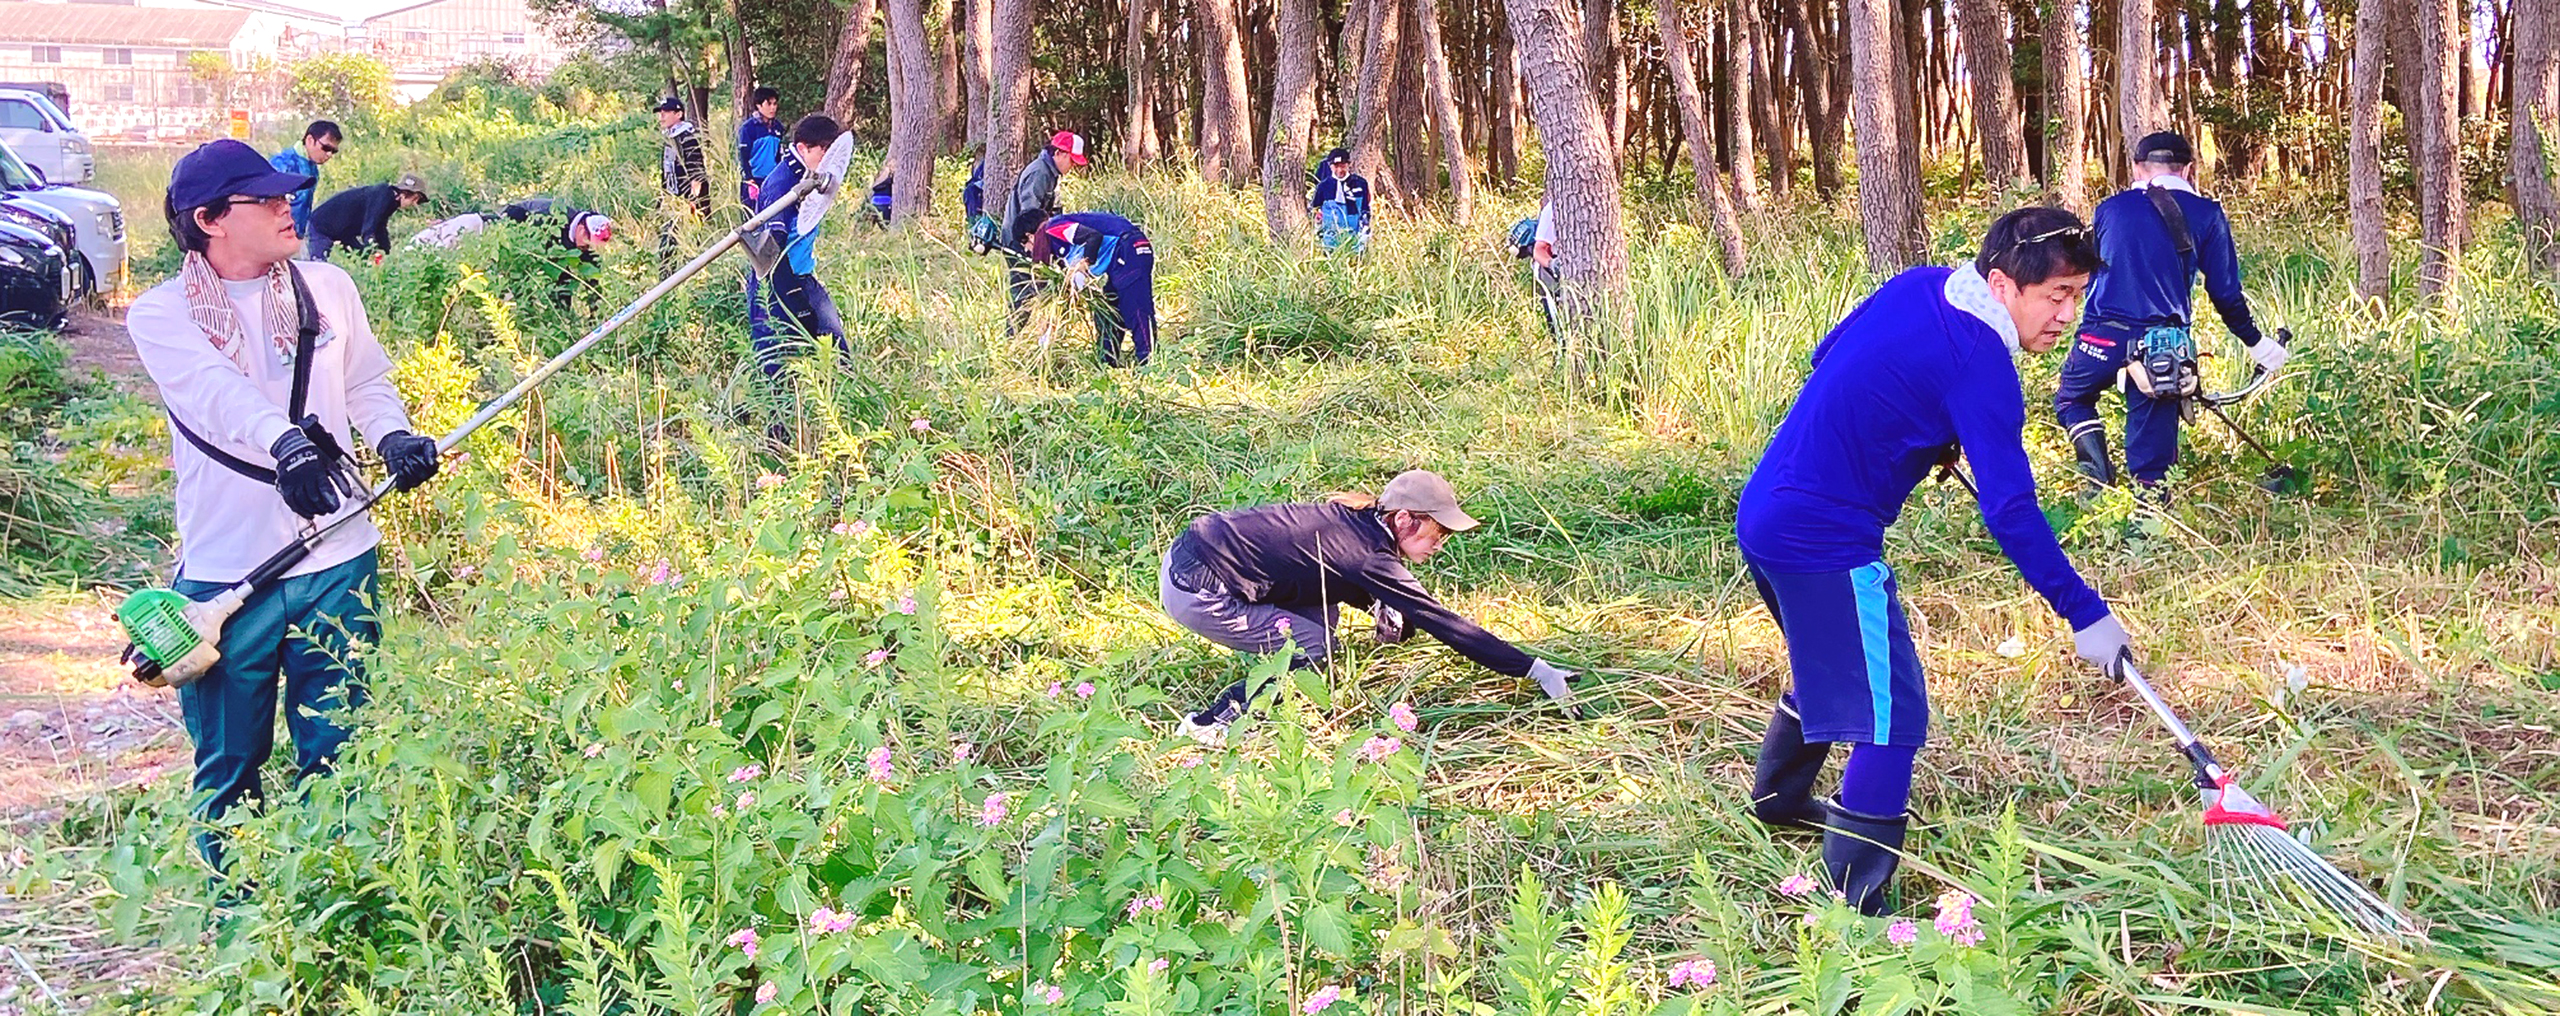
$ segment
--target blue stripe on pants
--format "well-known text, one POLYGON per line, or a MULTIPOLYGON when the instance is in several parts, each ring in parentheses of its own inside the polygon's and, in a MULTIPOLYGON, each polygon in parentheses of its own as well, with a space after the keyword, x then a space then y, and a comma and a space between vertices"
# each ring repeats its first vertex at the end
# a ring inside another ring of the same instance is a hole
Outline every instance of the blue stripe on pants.
POLYGON ((1865 672, 1874 718, 1873 744, 1890 743, 1893 706, 1889 609, 1890 595, 1886 585, 1891 573, 1880 560, 1853 570, 1850 575, 1855 597, 1860 641, 1865 663, 1865 672))

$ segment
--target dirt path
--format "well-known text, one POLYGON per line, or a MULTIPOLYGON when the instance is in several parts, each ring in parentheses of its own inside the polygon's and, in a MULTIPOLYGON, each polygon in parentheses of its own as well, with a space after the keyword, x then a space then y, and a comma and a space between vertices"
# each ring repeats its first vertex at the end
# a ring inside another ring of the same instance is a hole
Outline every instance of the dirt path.
MULTIPOLYGON (((91 800, 130 788, 186 778, 191 758, 174 691, 139 686, 118 659, 125 639, 113 617, 113 595, 90 594, 25 601, 0 601, 0 775, 0 886, 0 985, 0 1014, 82 1011, 142 977, 168 976, 157 951, 115 944, 98 921, 101 887, 92 880, 58 881, 26 876, 43 831, 91 800)), ((82 309, 61 334, 76 368, 93 367, 134 392, 156 396, 116 312, 82 309)))

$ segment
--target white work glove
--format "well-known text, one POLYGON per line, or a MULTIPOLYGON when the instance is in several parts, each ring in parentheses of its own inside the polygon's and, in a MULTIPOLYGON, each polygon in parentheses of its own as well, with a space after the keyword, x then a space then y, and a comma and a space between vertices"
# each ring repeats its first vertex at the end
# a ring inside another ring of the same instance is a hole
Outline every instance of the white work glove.
POLYGON ((2247 347, 2248 354, 2261 370, 2271 375, 2279 372, 2289 359, 2289 351, 2283 341, 2285 334, 2280 330, 2277 336, 2266 336, 2254 345, 2247 347))
POLYGON ((2120 658, 2131 652, 2130 637, 2117 619, 2110 613, 2073 633, 2076 654, 2111 677, 2115 676, 2114 667, 2120 658))
POLYGON ((1068 262, 1065 268, 1065 276, 1071 290, 1080 293, 1094 287, 1096 283, 1096 277, 1090 265, 1082 259, 1076 259, 1068 262))
POLYGON ((1528 674, 1549 697, 1561 706, 1569 718, 1580 719, 1584 716, 1583 710, 1576 704, 1567 683, 1578 673, 1561 669, 1543 660, 1534 660, 1528 674))

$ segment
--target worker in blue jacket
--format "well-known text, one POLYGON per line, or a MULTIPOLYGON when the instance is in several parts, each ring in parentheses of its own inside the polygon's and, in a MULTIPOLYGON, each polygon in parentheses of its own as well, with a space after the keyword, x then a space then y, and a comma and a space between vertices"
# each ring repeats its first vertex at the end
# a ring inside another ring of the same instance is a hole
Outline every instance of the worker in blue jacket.
POLYGON ((961 192, 965 221, 973 221, 984 214, 984 161, 982 156, 973 166, 972 171, 961 192))
MULTIPOLYGON (((769 288, 770 296, 812 342, 829 336, 847 356, 851 355, 841 318, 828 290, 814 276, 814 247, 819 229, 814 223, 806 233, 796 230, 797 216, 785 212, 762 226, 784 253, 773 272, 769 288)), ((772 173, 760 182, 756 211, 760 213, 796 188, 811 166, 819 164, 842 131, 837 121, 820 113, 803 117, 792 129, 791 146, 772 173)), ((755 337, 754 345, 767 378, 775 378, 782 372, 782 344, 768 334, 755 337)))
POLYGON ((2130 650, 2128 636, 2107 605, 2074 571, 2041 510, 2021 435, 2026 413, 2016 355, 2046 352, 2059 343, 2090 273, 2102 263, 2079 218, 2065 210, 2035 206, 2000 217, 1970 265, 1912 268, 1893 277, 1831 330, 1815 350, 1805 387, 1770 442, 1739 498, 1737 536, 1750 576, 1786 641, 1792 684, 1766 729, 1752 788, 1756 816, 1773 826, 1825 830, 1824 861, 1833 886, 1864 914, 1882 914, 1907 828, 1913 766, 1930 721, 1925 682, 1891 569, 1881 559, 1885 535, 1907 497, 1935 465, 1951 464, 1960 451, 1978 482, 1979 511, 1995 539, 2030 584, 2072 628, 2079 656, 2105 668, 2130 650), (1811 792, 1834 743, 1852 743, 1836 799, 1818 801, 1811 792))
POLYGON ((2126 408, 2126 469, 2148 501, 2166 503, 2165 475, 2176 460, 2182 396, 2198 395, 2193 363, 2191 289, 2199 272, 2218 315, 2260 367, 2270 372, 2281 369, 2288 355, 2281 341, 2266 341, 2248 307, 2229 221, 2219 203, 2196 192, 2193 150, 2184 137, 2162 131, 2143 138, 2135 150, 2134 187, 2100 202, 2091 218, 2106 267, 2091 281, 2085 322, 2063 366, 2054 405, 2072 443, 2080 471, 2096 484, 2114 484, 2115 474, 2096 402, 2107 387, 2122 386, 2126 408), (2168 352, 2167 363, 2185 362, 2191 369, 2160 371, 2141 366, 2148 359, 2138 346, 2168 352))
MULTIPOLYGON (((738 197, 751 214, 757 208, 761 182, 779 167, 787 131, 778 119, 779 104, 778 91, 770 86, 760 86, 751 93, 752 114, 740 125, 737 138, 737 153, 741 174, 738 197)), ((763 283, 751 266, 746 275, 747 314, 751 340, 761 349, 771 340, 772 328, 767 311, 769 302, 763 283)))
POLYGON ((298 144, 278 152, 268 160, 276 171, 308 177, 310 181, 290 195, 291 217, 298 233, 305 241, 304 256, 311 256, 312 215, 321 166, 333 158, 343 142, 343 133, 336 123, 325 119, 311 121, 298 144))
POLYGON ((1370 185, 1364 178, 1352 172, 1351 156, 1347 149, 1335 148, 1325 158, 1325 171, 1320 174, 1312 193, 1310 207, 1318 216, 1318 239, 1329 251, 1348 247, 1356 252, 1364 250, 1371 222, 1370 185))
POLYGON ((1155 320, 1152 292, 1152 275, 1155 262, 1150 239, 1132 222, 1120 216, 1096 211, 1051 216, 1034 232, 1028 254, 1034 262, 1063 264, 1070 287, 1081 292, 1098 286, 1108 302, 1098 304, 1095 314, 1098 356, 1105 366, 1119 366, 1122 335, 1129 336, 1136 364, 1145 365, 1151 354, 1155 320))

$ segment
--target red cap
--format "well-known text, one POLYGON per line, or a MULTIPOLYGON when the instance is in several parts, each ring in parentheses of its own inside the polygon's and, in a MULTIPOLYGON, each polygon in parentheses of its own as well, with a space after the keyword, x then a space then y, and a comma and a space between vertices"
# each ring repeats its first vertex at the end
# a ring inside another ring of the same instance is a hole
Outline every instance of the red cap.
POLYGON ((1067 159, 1076 166, 1082 167, 1089 163, 1085 140, 1080 135, 1066 131, 1059 131, 1050 140, 1050 146, 1064 154, 1067 159))

